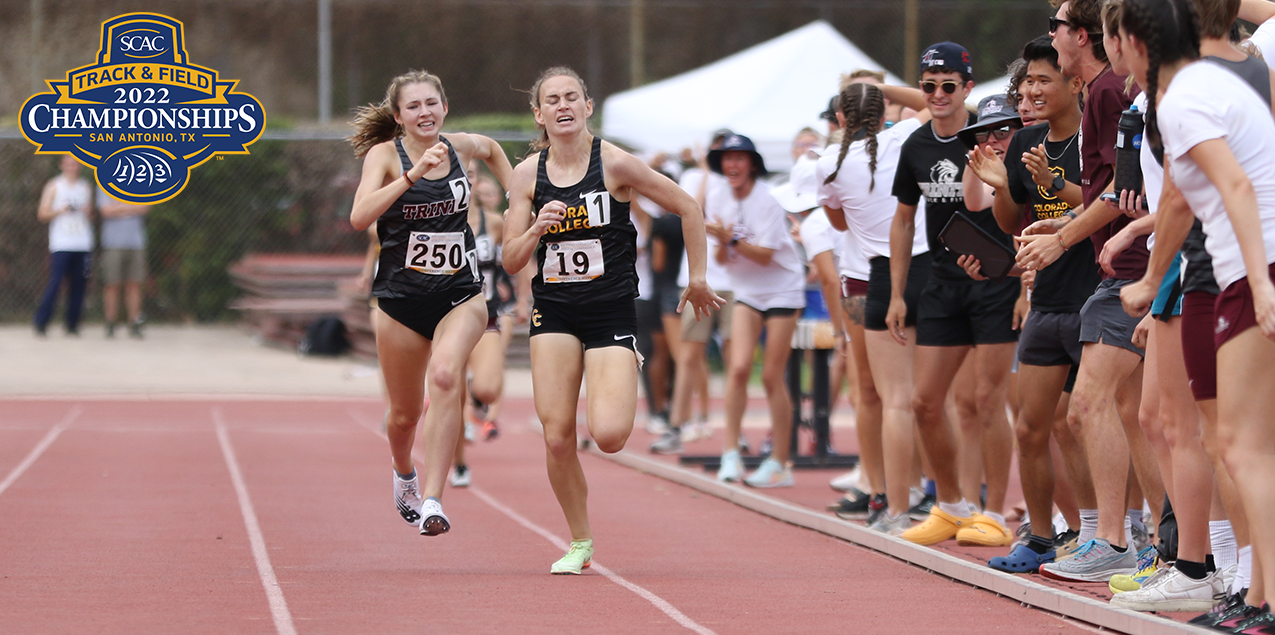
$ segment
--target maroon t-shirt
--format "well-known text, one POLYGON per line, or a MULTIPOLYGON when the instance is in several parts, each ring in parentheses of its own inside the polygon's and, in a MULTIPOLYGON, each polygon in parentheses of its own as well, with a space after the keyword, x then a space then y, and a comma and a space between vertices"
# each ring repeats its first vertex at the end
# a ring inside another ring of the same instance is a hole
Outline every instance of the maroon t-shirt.
MULTIPOLYGON (((1081 183, 1084 203, 1087 209, 1092 205, 1106 205, 1098 199, 1113 179, 1116 160, 1115 146, 1121 112, 1129 108, 1133 99, 1125 89, 1125 76, 1116 75, 1109 67, 1090 84, 1082 120, 1082 146, 1081 183)), ((1146 270, 1149 258, 1145 236, 1139 236, 1131 246, 1114 259, 1112 265, 1116 275, 1109 275, 1103 270, 1103 278, 1134 280, 1141 279, 1146 270)), ((1090 237, 1094 244, 1096 256, 1101 254, 1103 246, 1111 237, 1133 221, 1128 216, 1121 214, 1106 226, 1098 229, 1090 237)), ((1130 91, 1135 95, 1140 91, 1135 87, 1130 91)))

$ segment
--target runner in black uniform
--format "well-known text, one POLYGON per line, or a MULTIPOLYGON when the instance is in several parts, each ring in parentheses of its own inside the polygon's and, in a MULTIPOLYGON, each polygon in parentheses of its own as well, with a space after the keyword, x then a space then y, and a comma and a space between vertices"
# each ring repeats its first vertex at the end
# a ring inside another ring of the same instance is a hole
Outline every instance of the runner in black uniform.
POLYGON ((393 458, 396 508, 407 523, 419 526, 422 535, 438 535, 451 527, 439 503, 451 458, 461 431, 465 364, 486 323, 473 233, 466 220, 471 190, 463 165, 473 159, 482 160, 502 182, 509 182, 511 167, 499 145, 485 136, 462 134, 439 134, 448 108, 440 79, 417 70, 393 79, 382 104, 360 108, 351 140, 357 156, 364 157, 363 173, 351 214, 351 225, 362 232, 375 222, 382 250, 372 291, 380 306, 374 322, 379 360, 391 408, 385 420, 393 458), (427 364, 429 408, 425 416, 423 432, 426 459, 423 486, 419 486, 411 450, 424 405, 427 364))
POLYGON ((534 305, 531 322, 531 357, 537 413, 543 425, 550 482, 571 528, 571 550, 550 568, 553 574, 578 574, 590 564, 593 548, 587 512, 587 485, 577 456, 576 411, 582 377, 588 380, 587 426, 596 445, 605 452, 619 452, 632 430, 637 398, 638 364, 635 348, 636 314, 635 230, 629 221, 628 201, 638 193, 682 217, 691 281, 681 299, 699 314, 722 303, 705 282, 706 244, 702 213, 686 193, 640 160, 591 135, 586 123, 594 108, 581 79, 570 69, 559 67, 544 71, 530 92, 534 115, 544 134, 533 146, 534 152, 515 169, 504 235, 503 266, 512 274, 524 269, 534 253, 538 271, 533 282, 534 305))

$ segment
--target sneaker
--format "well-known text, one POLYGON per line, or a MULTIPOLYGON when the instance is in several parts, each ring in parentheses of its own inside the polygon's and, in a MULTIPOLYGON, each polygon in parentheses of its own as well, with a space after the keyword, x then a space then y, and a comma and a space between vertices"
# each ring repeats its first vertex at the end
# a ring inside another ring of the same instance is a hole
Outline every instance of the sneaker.
POLYGON ((945 512, 936 505, 934 505, 925 521, 920 525, 913 527, 901 535, 902 539, 921 545, 932 545, 954 538, 961 528, 969 526, 974 517, 955 517, 945 512))
POLYGON ((477 440, 479 432, 479 426, 471 422, 466 422, 464 425, 464 430, 463 435, 464 441, 467 445, 473 443, 477 440))
POLYGON ((493 420, 483 421, 481 428, 481 435, 484 441, 491 441, 495 439, 499 436, 499 428, 497 422, 493 420))
POLYGON ((1002 547, 1011 545, 1014 541, 1014 536, 1000 523, 992 518, 982 514, 976 513, 972 517, 972 521, 957 532, 956 538, 959 545, 968 546, 1002 547))
POLYGON ((471 394, 471 399, 472 415, 475 422, 480 423, 487 420, 489 413, 489 406, 479 400, 471 394))
POLYGON ((441 504, 436 498, 430 497, 423 501, 420 514, 422 518, 420 522, 420 534, 430 536, 439 535, 450 531, 450 523, 442 508, 441 504))
POLYGON ((759 456, 763 457, 767 457, 773 452, 773 442, 770 434, 768 433, 766 437, 763 441, 759 449, 759 456))
POLYGON ((1031 535, 1031 523, 1029 519, 1023 521, 1015 531, 1015 538, 1020 542, 1025 544, 1031 535))
POLYGON ((404 480, 395 472, 394 479, 394 496, 397 510, 404 521, 413 526, 419 525, 422 500, 419 490, 418 479, 415 475, 409 480, 404 480))
POLYGON ((923 494, 921 500, 909 508, 908 515, 914 520, 921 521, 925 521, 930 515, 931 510, 935 507, 936 499, 935 495, 923 494))
POLYGON ((888 501, 885 494, 875 494, 869 502, 869 511, 865 523, 869 526, 876 523, 880 518, 886 514, 888 507, 888 501))
POLYGON ((1111 598, 1110 604, 1116 607, 1139 611, 1177 612, 1188 611, 1192 612, 1207 611, 1214 606, 1214 595, 1223 592, 1220 573, 1215 571, 1201 580, 1195 580, 1175 568, 1166 568, 1162 573, 1147 580, 1140 589, 1117 594, 1111 598))
POLYGON ((143 335, 141 327, 142 323, 140 320, 129 325, 129 334, 131 338, 136 339, 143 339, 143 335))
POLYGON ((682 436, 681 432, 676 429, 669 429, 657 440, 650 445, 650 452, 658 454, 671 455, 682 454, 684 450, 682 436))
POLYGON ((767 458, 758 468, 755 472, 744 479, 744 483, 750 487, 762 488, 793 487, 794 483, 792 471, 781 464, 776 459, 767 458))
POLYGON ((1141 553, 1146 548, 1153 546, 1153 542, 1154 536, 1149 533, 1147 529, 1135 526, 1131 526, 1130 533, 1130 541, 1129 546, 1133 548, 1137 553, 1141 553))
POLYGON ((571 541, 568 552, 560 559, 551 566, 551 575, 580 575, 583 569, 590 567, 591 563, 591 558, 594 552, 592 540, 571 541))
POLYGON ((849 493, 853 490, 858 492, 858 486, 861 476, 861 470, 857 466, 855 469, 840 475, 832 479, 829 484, 831 488, 837 491, 845 493, 849 493))
POLYGON ((105 326, 105 337, 110 339, 115 337, 115 332, 117 324, 113 322, 107 322, 105 326))
POLYGON ((1062 562, 1063 560, 1071 558, 1080 546, 1078 538, 1079 534, 1078 530, 1069 529, 1056 535, 1054 539, 1055 558, 1055 562, 1062 562))
POLYGON ((1158 552, 1153 548, 1147 548, 1138 553, 1137 562, 1138 569, 1133 575, 1114 575, 1109 581, 1109 589, 1115 594, 1138 590, 1159 569, 1158 552))
MULTIPOLYGON (((925 499, 926 495, 924 489, 917 487, 909 487, 908 504, 909 509, 918 505, 925 499)), ((928 515, 928 510, 925 514, 928 515)))
POLYGON ((897 517, 892 517, 887 513, 881 513, 875 522, 867 526, 871 530, 897 537, 901 536, 911 528, 911 520, 907 514, 902 514, 897 517))
POLYGON ((861 519, 867 516, 872 496, 854 487, 843 497, 827 505, 827 510, 835 512, 840 517, 844 519, 861 519))
POLYGON ((746 455, 751 454, 752 450, 750 445, 746 437, 742 433, 739 435, 738 446, 738 450, 741 455, 746 455))
POLYGON ((471 482, 471 470, 465 465, 455 465, 452 469, 449 475, 449 484, 453 487, 461 488, 468 487, 471 482))
POLYGON ((1038 553, 1027 545, 1021 543, 1014 546, 1013 550, 1006 556, 993 558, 988 562, 988 566, 993 569, 1009 573, 1037 573, 1042 565, 1054 562, 1055 552, 1051 550, 1043 554, 1038 553))
POLYGON ((1212 629, 1226 631, 1251 618, 1261 611, 1258 607, 1249 605, 1245 602, 1245 594, 1241 592, 1224 596, 1215 596, 1214 600, 1220 602, 1207 612, 1188 621, 1188 623, 1212 629))
POLYGON ((666 417, 660 413, 653 413, 649 415, 645 428, 647 433, 658 436, 662 435, 669 430, 669 423, 666 417))
POLYGON ((1118 551, 1105 539, 1095 539, 1087 542, 1068 560, 1042 565, 1040 572, 1045 577, 1056 580, 1080 582, 1100 582, 1107 581, 1115 574, 1131 574, 1136 571, 1137 561, 1136 553, 1131 548, 1122 553, 1118 551))
POLYGON ((717 480, 725 482, 736 482, 742 480, 744 470, 742 460, 740 456, 740 450, 728 450, 722 455, 719 469, 717 475, 717 480))
POLYGON ((681 429, 681 441, 684 443, 692 443, 701 440, 706 440, 711 438, 712 434, 711 430, 706 419, 699 419, 684 424, 681 429))
MULTIPOLYGON (((1252 616, 1242 622, 1238 623, 1230 632, 1245 635, 1275 635, 1275 617, 1271 613, 1268 604, 1263 603, 1262 607, 1256 609, 1252 616)), ((1221 624, 1216 628, 1222 628, 1221 624)))

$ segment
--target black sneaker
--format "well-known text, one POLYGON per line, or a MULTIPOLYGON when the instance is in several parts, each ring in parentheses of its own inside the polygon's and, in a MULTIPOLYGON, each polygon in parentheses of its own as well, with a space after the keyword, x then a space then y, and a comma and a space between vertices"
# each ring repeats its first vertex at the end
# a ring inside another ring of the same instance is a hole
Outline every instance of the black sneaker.
POLYGON ((136 339, 143 339, 142 327, 142 323, 140 320, 129 325, 129 334, 131 338, 136 339))
MULTIPOLYGON (((1275 616, 1270 612, 1269 605, 1264 603, 1261 608, 1251 607, 1254 611, 1253 616, 1244 621, 1240 621, 1228 632, 1235 633, 1240 633, 1244 635, 1275 635, 1275 616)), ((1228 620, 1214 628, 1226 628, 1228 624, 1234 621, 1228 620)))
POLYGON ((827 509, 843 519, 861 519, 867 516, 871 499, 870 495, 856 488, 852 488, 844 497, 828 505, 827 509))
POLYGON ((869 512, 865 521, 867 525, 871 526, 877 522, 887 512, 888 506, 888 502, 885 494, 875 494, 869 503, 869 512))
POLYGON ((936 495, 925 494, 922 500, 908 510, 908 515, 912 520, 923 521, 929 517, 932 508, 936 503, 936 495))
POLYGON ((1203 614, 1191 619, 1188 623, 1208 628, 1218 628, 1222 623, 1230 621, 1232 626, 1236 625, 1256 615, 1261 609, 1246 604, 1243 595, 1238 593, 1229 595, 1225 594, 1218 594, 1214 596, 1214 600, 1219 602, 1214 608, 1203 614))

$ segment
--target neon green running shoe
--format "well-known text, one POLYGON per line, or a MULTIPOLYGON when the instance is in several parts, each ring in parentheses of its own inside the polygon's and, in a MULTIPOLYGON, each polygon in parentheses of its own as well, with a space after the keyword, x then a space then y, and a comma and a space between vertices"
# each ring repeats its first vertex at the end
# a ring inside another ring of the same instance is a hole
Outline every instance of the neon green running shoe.
POLYGON ((551 566, 551 574, 558 575, 580 575, 583 569, 591 566, 591 558, 594 552, 592 540, 571 541, 569 552, 551 566))
POLYGON ((1138 570, 1132 575, 1116 574, 1109 581, 1109 590, 1114 594, 1139 590, 1146 581, 1158 571, 1158 554, 1153 547, 1146 547, 1138 555, 1138 570))

